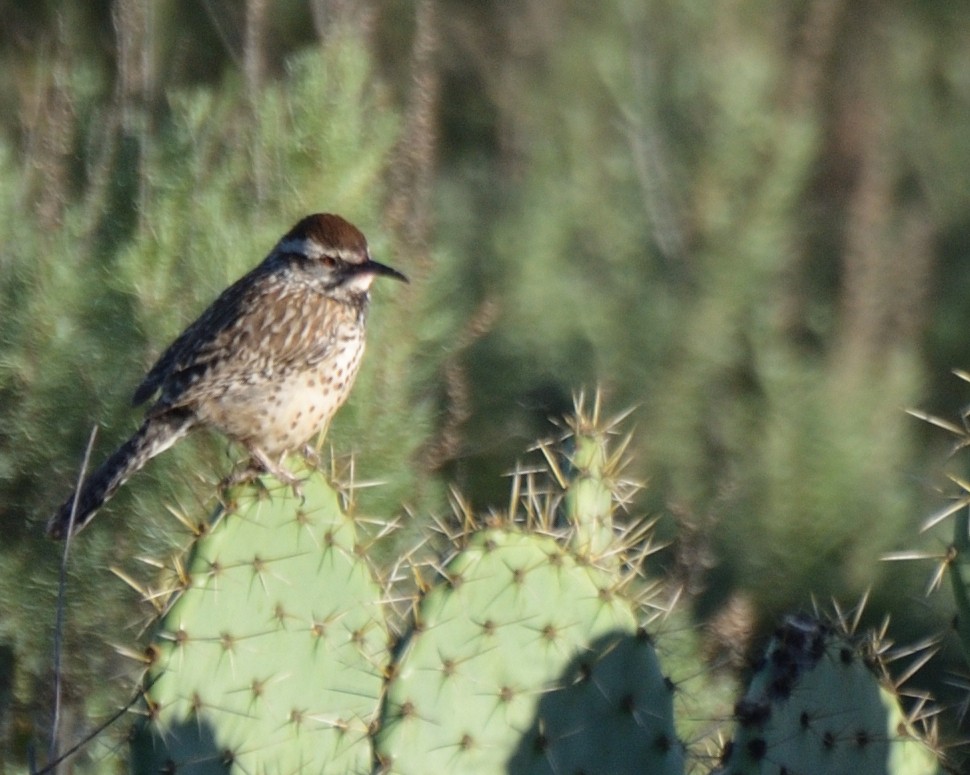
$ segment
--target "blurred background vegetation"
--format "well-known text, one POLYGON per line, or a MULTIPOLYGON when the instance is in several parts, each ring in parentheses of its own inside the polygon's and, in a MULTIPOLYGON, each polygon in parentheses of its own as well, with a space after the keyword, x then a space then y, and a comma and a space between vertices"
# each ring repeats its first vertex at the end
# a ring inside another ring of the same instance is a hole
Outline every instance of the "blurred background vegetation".
MULTIPOLYGON (((871 588, 870 620, 890 614, 898 640, 916 640, 942 630, 949 615, 945 599, 922 599, 930 566, 880 563, 881 554, 906 547, 943 548, 945 536, 917 536, 921 519, 940 504, 946 439, 902 412, 912 405, 953 417, 966 400, 966 388, 948 373, 970 362, 970 3, 932 0, 731 0, 722 3, 646 0, 1 0, 0 7, 0 751, 0 770, 24 764, 30 742, 44 739, 51 708, 51 642, 59 548, 42 537, 43 524, 75 480, 92 425, 99 424, 95 461, 137 426, 129 394, 158 353, 222 288, 260 260, 280 235, 307 211, 339 211, 368 233, 376 256, 411 275, 411 286, 376 289, 368 355, 355 393, 330 432, 338 478, 382 486, 359 489, 355 508, 365 516, 422 518, 445 509, 452 484, 479 510, 506 504, 505 474, 571 405, 574 390, 601 386, 613 410, 635 406, 634 473, 650 484, 631 509, 658 514, 670 545, 653 571, 685 589, 684 602, 718 654, 742 651, 782 613, 834 596, 849 605, 871 588)), ((114 646, 135 647, 141 621, 137 597, 110 569, 147 581, 153 566, 182 540, 170 510, 191 512, 232 462, 223 440, 202 435, 153 462, 73 545, 67 617, 65 744, 130 696, 132 667, 114 646)), ((946 653, 924 680, 941 690, 946 653)))

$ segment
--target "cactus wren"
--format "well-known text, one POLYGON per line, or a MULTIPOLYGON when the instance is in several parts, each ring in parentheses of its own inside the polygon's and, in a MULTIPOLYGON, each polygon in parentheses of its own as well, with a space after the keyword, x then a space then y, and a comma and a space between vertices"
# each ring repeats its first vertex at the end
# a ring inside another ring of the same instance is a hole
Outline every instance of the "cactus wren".
POLYGON ((65 537, 74 511, 74 533, 83 528, 124 482, 150 460, 197 427, 214 427, 246 448, 254 466, 292 483, 294 479, 281 465, 286 454, 302 448, 326 424, 348 396, 359 367, 364 347, 365 321, 371 283, 378 274, 408 282, 403 274, 371 259, 364 234, 341 217, 329 213, 306 216, 289 231, 259 265, 223 292, 164 352, 134 392, 133 406, 159 394, 139 429, 84 482, 79 492, 68 498, 47 525, 50 536, 65 537))

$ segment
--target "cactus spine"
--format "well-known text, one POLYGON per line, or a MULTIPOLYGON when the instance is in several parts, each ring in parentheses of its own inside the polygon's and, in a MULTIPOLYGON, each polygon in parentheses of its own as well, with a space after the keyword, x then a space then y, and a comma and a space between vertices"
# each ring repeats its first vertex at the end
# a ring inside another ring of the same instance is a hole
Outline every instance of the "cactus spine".
POLYGON ((607 424, 600 422, 597 403, 589 416, 579 411, 561 448, 571 450, 565 461, 551 446, 543 446, 552 484, 560 489, 540 506, 526 497, 526 519, 516 520, 517 502, 500 525, 458 537, 458 549, 444 568, 443 577, 416 605, 412 624, 396 656, 376 744, 383 773, 534 773, 572 771, 588 773, 683 773, 683 750, 674 730, 671 684, 666 680, 647 634, 638 627, 638 607, 622 590, 633 586, 626 561, 637 549, 614 528, 613 515, 623 453, 609 453, 607 424))
POLYGON ((814 618, 790 618, 776 633, 743 698, 736 705, 737 732, 727 752, 725 764, 715 775, 776 775, 782 773, 826 773, 830 775, 935 775, 940 771, 935 753, 922 743, 900 707, 899 698, 883 684, 867 664, 866 654, 854 643, 814 618))
MULTIPOLYGON (((420 561, 412 550, 394 568, 411 570, 419 591, 406 615, 394 613, 383 602, 407 594, 378 583, 358 548, 357 526, 340 511, 337 496, 318 474, 309 475, 301 498, 275 482, 241 488, 195 541, 185 562, 182 586, 158 622, 150 644, 145 714, 132 739, 134 772, 455 773, 470 775, 684 773, 689 754, 674 730, 674 685, 665 675, 645 626, 649 586, 638 576, 650 548, 650 522, 628 518, 622 526, 613 522, 631 487, 622 477, 624 443, 611 450, 611 424, 601 420, 596 402, 591 413, 578 412, 561 444, 542 446, 548 476, 517 475, 508 512, 482 521, 463 513, 442 555, 420 561), (389 631, 401 633, 391 647, 389 631)), ((829 626, 796 618, 781 628, 736 709, 737 732, 716 773, 936 774, 937 755, 919 743, 896 698, 865 663, 878 658, 829 626)))
POLYGON ((335 494, 316 473, 305 481, 303 498, 296 498, 289 488, 272 482, 265 491, 254 485, 239 491, 237 500, 218 514, 210 529, 195 542, 186 565, 188 580, 157 628, 149 648, 152 660, 147 679, 147 718, 134 737, 133 761, 136 772, 192 771, 368 773, 371 767, 369 727, 376 717, 388 652, 388 634, 382 611, 382 591, 356 550, 355 526, 341 511, 335 494))

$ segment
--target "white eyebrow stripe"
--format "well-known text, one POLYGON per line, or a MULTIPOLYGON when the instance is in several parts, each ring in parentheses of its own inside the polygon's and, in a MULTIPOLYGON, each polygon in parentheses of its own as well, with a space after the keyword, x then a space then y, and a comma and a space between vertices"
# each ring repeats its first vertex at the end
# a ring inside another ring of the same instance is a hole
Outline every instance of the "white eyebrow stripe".
POLYGON ((315 259, 328 254, 348 263, 360 263, 368 257, 367 252, 362 256, 360 252, 354 249, 336 248, 326 248, 314 239, 306 238, 293 238, 279 242, 277 251, 283 253, 295 253, 307 256, 308 258, 315 259))
POLYGON ((323 252, 322 248, 315 240, 304 238, 291 238, 280 242, 278 246, 278 251, 284 253, 298 253, 313 258, 319 257, 323 252))

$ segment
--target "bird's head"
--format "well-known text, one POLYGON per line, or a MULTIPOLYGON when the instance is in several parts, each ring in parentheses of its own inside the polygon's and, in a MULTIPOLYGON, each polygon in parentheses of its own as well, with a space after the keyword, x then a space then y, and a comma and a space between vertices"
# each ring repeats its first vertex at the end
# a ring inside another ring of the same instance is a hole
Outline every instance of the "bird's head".
POLYGON ((297 261, 301 270, 309 272, 327 289, 347 291, 352 294, 366 294, 376 276, 386 276, 408 283, 408 278, 400 272, 371 258, 366 239, 360 230, 340 216, 332 214, 313 214, 303 218, 281 239, 274 253, 297 261))

